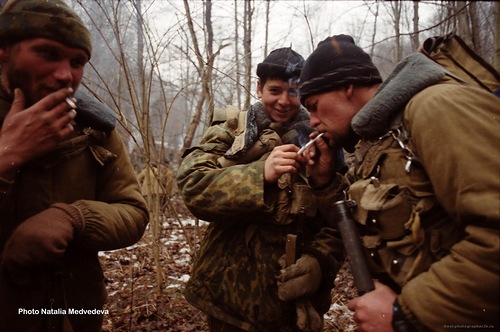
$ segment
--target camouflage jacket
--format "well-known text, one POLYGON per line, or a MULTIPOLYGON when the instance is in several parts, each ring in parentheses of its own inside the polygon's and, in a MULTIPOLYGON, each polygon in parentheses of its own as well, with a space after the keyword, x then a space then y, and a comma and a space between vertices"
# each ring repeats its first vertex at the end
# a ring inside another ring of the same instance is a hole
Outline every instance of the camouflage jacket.
POLYGON ((276 276, 281 268, 277 261, 285 252, 286 234, 298 234, 298 255, 307 253, 317 258, 321 265, 323 276, 321 288, 311 299, 320 314, 324 314, 329 308, 331 299, 330 292, 337 272, 343 262, 343 249, 336 230, 328 227, 327 221, 318 214, 316 207, 340 195, 346 186, 342 176, 338 175, 330 186, 322 190, 313 190, 298 178, 284 176, 277 184, 264 184, 264 166, 265 158, 274 146, 282 143, 281 139, 286 133, 279 134, 268 126, 259 132, 259 137, 248 151, 252 151, 253 160, 246 154, 246 163, 232 163, 224 168, 221 164, 221 159, 234 143, 235 137, 234 130, 226 122, 210 127, 199 145, 187 151, 178 171, 178 185, 187 205, 196 216, 210 223, 194 263, 191 276, 185 290, 185 295, 189 302, 209 315, 248 331, 293 331, 295 324, 295 303, 284 303, 278 299, 276 276))
POLYGON ((500 102, 494 95, 481 89, 458 83, 430 60, 420 53, 409 57, 398 66, 374 97, 354 118, 352 124, 356 133, 363 137, 356 150, 357 161, 354 182, 349 189, 349 195, 358 202, 355 212, 371 262, 374 276, 393 285, 394 289, 401 292, 398 299, 407 316, 417 327, 434 331, 448 330, 452 326, 498 326, 499 308, 499 244, 500 160, 498 156, 500 102))

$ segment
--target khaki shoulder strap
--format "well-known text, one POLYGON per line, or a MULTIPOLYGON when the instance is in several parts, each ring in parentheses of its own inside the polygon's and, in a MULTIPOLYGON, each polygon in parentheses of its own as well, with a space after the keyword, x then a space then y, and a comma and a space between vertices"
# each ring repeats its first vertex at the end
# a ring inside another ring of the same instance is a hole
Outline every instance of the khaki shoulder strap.
POLYGON ((224 108, 219 108, 214 110, 212 124, 222 123, 228 120, 232 119, 236 119, 238 118, 238 114, 240 111, 236 106, 228 105, 224 108))

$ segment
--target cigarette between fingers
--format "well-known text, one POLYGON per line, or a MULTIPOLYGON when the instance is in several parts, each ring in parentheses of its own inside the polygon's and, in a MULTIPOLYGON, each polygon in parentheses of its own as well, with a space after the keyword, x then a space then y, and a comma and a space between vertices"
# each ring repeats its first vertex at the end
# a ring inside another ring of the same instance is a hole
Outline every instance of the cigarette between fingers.
POLYGON ((75 109, 77 106, 73 100, 71 98, 67 97, 65 100, 68 105, 72 108, 75 109))
POLYGON ((309 141, 302 147, 301 147, 297 153, 300 154, 301 154, 317 140, 321 137, 322 137, 324 133, 320 133, 319 135, 309 141))

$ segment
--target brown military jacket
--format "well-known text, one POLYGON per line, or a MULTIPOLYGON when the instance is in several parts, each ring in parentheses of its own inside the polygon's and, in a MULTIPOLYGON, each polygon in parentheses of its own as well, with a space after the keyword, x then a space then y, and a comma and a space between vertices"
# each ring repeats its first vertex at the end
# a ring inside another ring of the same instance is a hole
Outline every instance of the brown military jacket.
POLYGON ((253 152, 252 158, 244 155, 245 163, 221 161, 224 155, 234 143, 235 135, 227 122, 210 127, 199 145, 189 150, 179 168, 177 178, 179 189, 187 205, 196 216, 210 223, 194 262, 191 276, 184 293, 189 302, 209 315, 247 331, 293 331, 295 327, 295 303, 283 303, 278 297, 276 276, 281 268, 277 261, 285 254, 286 234, 298 234, 299 254, 310 254, 317 258, 322 268, 323 278, 320 290, 311 299, 321 316, 329 309, 331 299, 330 293, 335 276, 343 261, 343 249, 336 231, 317 212, 316 206, 329 199, 339 199, 346 186, 340 174, 329 187, 322 190, 312 190, 308 185, 296 178, 284 177, 276 184, 264 185, 264 166, 265 158, 275 145, 281 144, 281 136, 273 130, 265 130, 249 151, 253 152))
MULTIPOLYGON (((15 227, 31 216, 40 212, 56 202, 72 204, 79 208, 85 219, 85 226, 82 232, 74 239, 62 260, 53 266, 42 267, 28 271, 30 283, 19 285, 0 268, 0 331, 27 331, 35 326, 43 326, 52 331, 60 331, 64 320, 67 328, 69 321, 74 331, 100 331, 103 313, 71 314, 70 310, 102 310, 106 297, 103 272, 97 255, 99 251, 116 249, 131 245, 140 239, 148 222, 148 212, 127 153, 118 133, 114 130, 108 134, 75 124, 76 130, 72 137, 58 146, 55 150, 23 166, 12 183, 0 180, 0 253, 15 227), (37 309, 40 314, 19 314, 18 309, 37 309), (41 309, 54 309, 54 314, 41 315, 41 309)), ((0 124, 10 108, 10 102, 0 98, 0 124)))
POLYGON ((361 110, 361 117, 353 119, 353 128, 363 138, 356 150, 358 164, 354 173, 355 181, 349 188, 350 197, 357 201, 356 215, 372 266, 373 276, 394 284, 394 289, 400 289, 399 301, 410 320, 417 327, 437 331, 469 326, 498 327, 499 307, 499 245, 500 159, 498 154, 500 107, 500 100, 492 94, 481 89, 462 84, 447 76, 428 59, 420 55, 407 59, 378 91, 374 99, 361 110), (385 114, 377 130, 366 125, 364 119, 370 120, 370 115, 385 107, 385 114))

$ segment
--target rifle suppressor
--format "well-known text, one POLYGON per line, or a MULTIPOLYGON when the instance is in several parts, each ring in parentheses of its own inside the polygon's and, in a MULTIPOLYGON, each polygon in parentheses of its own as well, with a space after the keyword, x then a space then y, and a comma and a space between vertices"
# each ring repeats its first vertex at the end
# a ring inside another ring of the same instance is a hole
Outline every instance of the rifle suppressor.
POLYGON ((350 208, 355 205, 355 202, 351 200, 344 200, 334 203, 334 211, 338 229, 339 229, 350 264, 355 284, 360 295, 362 295, 375 289, 368 267, 368 263, 356 226, 356 222, 353 217, 350 208))

